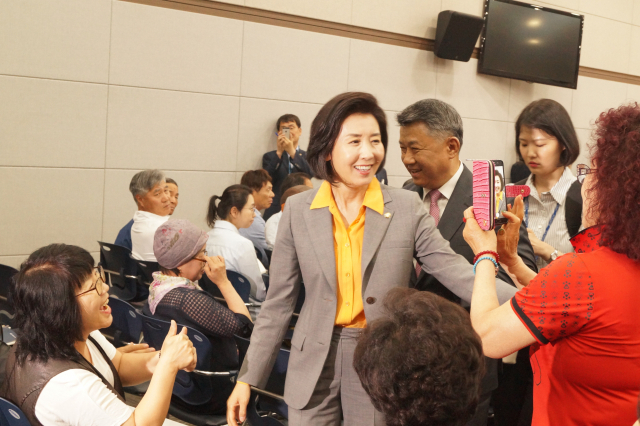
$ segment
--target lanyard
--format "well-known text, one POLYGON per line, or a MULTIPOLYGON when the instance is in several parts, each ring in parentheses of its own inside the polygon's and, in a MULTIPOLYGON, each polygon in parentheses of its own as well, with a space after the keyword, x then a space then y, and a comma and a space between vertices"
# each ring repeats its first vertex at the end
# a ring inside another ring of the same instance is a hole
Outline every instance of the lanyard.
MULTIPOLYGON (((559 203, 556 203, 556 206, 550 218, 544 233, 541 239, 544 242, 550 228, 554 220, 559 209, 559 203)), ((525 225, 528 229, 528 217, 529 203, 529 199, 528 196, 525 200, 525 218, 524 216, 525 225)))

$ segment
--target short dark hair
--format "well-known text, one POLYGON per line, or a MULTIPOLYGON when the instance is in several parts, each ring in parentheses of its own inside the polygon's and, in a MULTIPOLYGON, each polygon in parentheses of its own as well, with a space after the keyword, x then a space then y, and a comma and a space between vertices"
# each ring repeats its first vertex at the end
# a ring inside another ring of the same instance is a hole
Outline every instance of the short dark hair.
POLYGON ((563 166, 568 166, 575 162, 580 153, 580 147, 577 135, 571 119, 565 108, 559 103, 550 99, 540 99, 530 103, 524 108, 518 117, 515 126, 516 135, 515 140, 516 153, 519 160, 524 161, 521 155, 519 137, 522 126, 541 130, 553 137, 555 137, 564 149, 560 156, 560 164, 563 166))
POLYGON ((240 211, 246 205, 249 195, 252 195, 252 190, 247 186, 239 184, 229 186, 225 189, 221 196, 214 195, 210 199, 208 207, 206 219, 208 226, 213 227, 218 218, 226 220, 232 208, 235 207, 240 211), (220 201, 216 207, 216 200, 220 200, 220 201))
POLYGON ((388 426, 405 426, 414 425, 451 426, 464 425, 474 414, 478 403, 484 368, 481 340, 472 327, 469 315, 462 307, 432 293, 406 288, 396 288, 389 291, 384 303, 386 315, 367 325, 358 341, 355 351, 353 365, 375 408, 385 415, 388 426))
POLYGON ((335 183, 337 177, 331 161, 325 159, 331 154, 341 130, 343 122, 350 116, 354 114, 371 114, 376 120, 380 128, 381 140, 385 150, 385 156, 379 166, 378 170, 382 169, 385 163, 388 141, 387 125, 385 113, 378 104, 377 100, 373 95, 362 92, 347 92, 334 97, 322 107, 311 125, 310 140, 307 152, 307 161, 313 173, 316 178, 326 180, 331 183, 335 183))
POLYGON ((272 178, 266 170, 262 169, 255 170, 250 170, 244 173, 241 179, 241 185, 244 185, 248 187, 253 191, 259 192, 267 182, 271 182, 272 178))
POLYGON ((176 181, 174 179, 170 178, 165 178, 166 183, 168 184, 172 184, 176 186, 177 188, 178 186, 178 185, 176 181))
POLYGON ((407 107, 401 112, 396 117, 398 124, 402 127, 409 126, 415 123, 421 122, 433 133, 443 138, 452 136, 458 138, 461 148, 463 143, 463 121, 457 110, 450 105, 442 101, 435 99, 423 99, 407 107))
POLYGON ((21 266, 13 281, 12 298, 15 311, 15 328, 19 329, 16 348, 16 361, 22 365, 26 360, 46 362, 50 359, 79 359, 79 355, 74 346, 75 342, 82 340, 82 321, 81 310, 75 293, 93 273, 94 260, 87 250, 77 246, 61 244, 52 244, 34 251, 21 266))
POLYGON ((283 123, 295 122, 300 129, 301 125, 300 119, 295 115, 293 114, 285 114, 278 118, 276 125, 276 131, 280 131, 280 125, 283 123))
POLYGON ((311 181, 311 177, 307 174, 302 172, 297 172, 288 175, 283 181, 280 187, 280 194, 284 194, 289 188, 300 185, 304 185, 307 180, 311 181))
POLYGON ((280 205, 285 204, 287 199, 291 196, 304 192, 305 192, 312 189, 305 185, 297 185, 287 189, 283 194, 280 200, 280 205))

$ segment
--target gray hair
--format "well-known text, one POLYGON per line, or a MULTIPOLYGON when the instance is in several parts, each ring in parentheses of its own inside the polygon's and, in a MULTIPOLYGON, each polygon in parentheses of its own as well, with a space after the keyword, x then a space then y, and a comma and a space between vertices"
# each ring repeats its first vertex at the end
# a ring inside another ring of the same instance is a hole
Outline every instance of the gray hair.
POLYGON ((437 134, 443 138, 453 136, 457 138, 462 146, 463 140, 463 124, 462 119, 457 111, 450 105, 442 101, 435 99, 423 99, 409 106, 397 115, 397 122, 402 127, 408 126, 418 122, 424 123, 431 132, 437 134))
POLYGON ((163 172, 157 169, 149 169, 136 173, 133 177, 130 183, 129 189, 136 203, 137 203, 136 196, 139 195, 143 196, 148 193, 151 189, 159 183, 166 180, 163 172))

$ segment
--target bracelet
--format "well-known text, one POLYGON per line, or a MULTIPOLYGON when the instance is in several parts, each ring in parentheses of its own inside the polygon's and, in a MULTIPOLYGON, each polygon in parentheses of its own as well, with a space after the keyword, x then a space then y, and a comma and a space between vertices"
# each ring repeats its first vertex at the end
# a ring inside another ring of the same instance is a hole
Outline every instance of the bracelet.
POLYGON ((474 259, 473 263, 475 264, 480 257, 486 254, 490 254, 494 256, 497 262, 499 263, 500 259, 500 258, 499 254, 495 251, 490 250, 486 250, 479 253, 474 257, 474 259))
POLYGON ((495 268, 495 276, 497 276, 499 269, 498 264, 496 260, 492 258, 487 256, 483 256, 474 263, 473 272, 476 273, 476 268, 479 262, 483 260, 489 260, 494 264, 495 268))

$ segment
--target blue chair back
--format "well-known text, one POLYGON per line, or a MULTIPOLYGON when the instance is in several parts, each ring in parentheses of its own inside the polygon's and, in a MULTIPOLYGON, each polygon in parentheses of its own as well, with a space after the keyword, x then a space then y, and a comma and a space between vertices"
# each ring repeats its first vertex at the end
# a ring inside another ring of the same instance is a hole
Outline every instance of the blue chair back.
POLYGON ((140 278, 142 284, 149 286, 153 282, 153 278, 152 274, 160 270, 160 266, 159 266, 158 262, 149 261, 145 261, 135 260, 137 267, 138 275, 140 278))
MULTIPOLYGON (((290 350, 281 347, 264 390, 279 395, 284 395, 284 391, 287 371, 290 354, 290 350)), ((288 407, 284 401, 279 400, 260 394, 259 401, 260 410, 275 412, 288 419, 288 407)), ((251 340, 238 336, 234 336, 239 352, 239 359, 243 362, 251 340)))
POLYGON ((120 299, 125 300, 131 300, 136 296, 137 288, 137 267, 134 260, 131 256, 131 252, 128 248, 113 244, 98 241, 100 248, 100 262, 107 276, 107 280, 110 286, 110 293, 120 299))
POLYGON ((10 298, 10 293, 12 286, 13 277, 18 271, 10 266, 4 265, 0 265, 0 324, 12 326, 15 313, 10 298))
POLYGON ((247 408, 247 419, 248 423, 252 426, 285 426, 281 422, 273 417, 267 416, 261 416, 258 411, 257 405, 262 401, 263 395, 259 395, 252 389, 249 402, 247 408))
POLYGON ((142 330, 142 322, 141 315, 137 312, 133 306, 126 302, 113 297, 109 297, 109 306, 111 307, 113 320, 112 325, 108 328, 104 330, 106 334, 114 337, 114 344, 117 348, 130 342, 139 343, 142 330))
MULTIPOLYGON (((200 405, 210 401, 213 396, 213 386, 211 378, 193 373, 188 373, 184 371, 179 371, 176 377, 173 389, 173 395, 177 397, 185 403, 191 405, 200 405)), ((146 342, 159 351, 170 328, 170 322, 165 321, 143 315, 141 314, 144 337, 146 342)), ((211 366, 212 348, 208 338, 202 333, 192 328, 187 327, 187 334, 196 349, 198 358, 196 370, 211 371, 211 366)), ((181 332, 183 326, 179 325, 178 332, 181 332)))
POLYGON ((227 270, 227 277, 238 294, 242 299, 245 303, 249 303, 249 298, 251 289, 250 280, 240 273, 233 271, 227 270))
POLYGON ((0 426, 31 426, 25 415, 17 406, 4 398, 0 398, 0 426))

